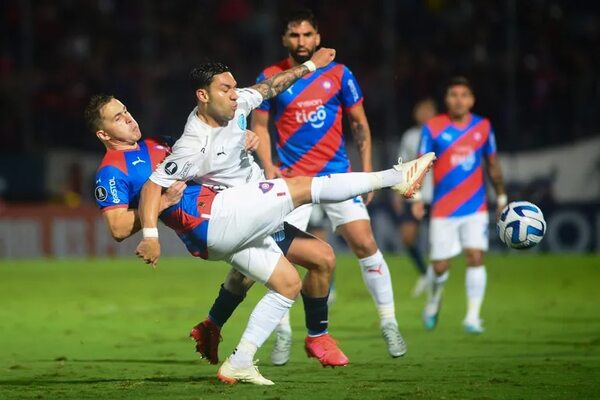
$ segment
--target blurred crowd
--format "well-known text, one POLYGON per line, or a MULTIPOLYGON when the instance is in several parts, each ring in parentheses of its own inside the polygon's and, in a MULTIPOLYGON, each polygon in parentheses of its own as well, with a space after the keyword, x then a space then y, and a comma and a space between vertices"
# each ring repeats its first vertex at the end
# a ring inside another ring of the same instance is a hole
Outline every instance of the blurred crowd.
MULTIPOLYGON (((429 95, 440 101, 445 80, 457 73, 471 78, 477 94, 476 112, 489 116, 497 133, 500 150, 511 151, 568 143, 578 138, 598 134, 600 125, 600 18, 596 2, 498 0, 494 1, 394 0, 295 1, 313 9, 319 18, 323 45, 337 48, 339 61, 349 66, 357 76, 365 95, 365 105, 376 141, 398 140, 399 134, 412 125, 412 104, 429 95)), ((0 4, 0 137, 3 153, 40 153, 51 147, 104 151, 94 136, 85 130, 81 112, 92 93, 111 93, 124 100, 146 134, 179 134, 194 100, 188 81, 188 71, 203 60, 216 59, 229 63, 241 87, 252 84, 262 68, 286 56, 280 44, 280 16, 288 11, 289 3, 275 0, 175 0, 171 1, 115 0, 3 0, 0 4)))

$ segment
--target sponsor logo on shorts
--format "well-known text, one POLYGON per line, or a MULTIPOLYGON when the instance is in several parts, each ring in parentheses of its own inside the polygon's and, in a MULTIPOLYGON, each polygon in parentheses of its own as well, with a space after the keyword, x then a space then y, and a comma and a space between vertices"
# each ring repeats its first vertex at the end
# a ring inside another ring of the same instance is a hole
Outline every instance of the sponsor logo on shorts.
POLYGON ((260 182, 259 184, 259 188, 263 193, 264 194, 268 192, 274 187, 274 183, 270 182, 260 182))
POLYGON ((106 200, 108 193, 106 189, 102 186, 97 186, 95 189, 95 197, 98 201, 102 201, 106 200))

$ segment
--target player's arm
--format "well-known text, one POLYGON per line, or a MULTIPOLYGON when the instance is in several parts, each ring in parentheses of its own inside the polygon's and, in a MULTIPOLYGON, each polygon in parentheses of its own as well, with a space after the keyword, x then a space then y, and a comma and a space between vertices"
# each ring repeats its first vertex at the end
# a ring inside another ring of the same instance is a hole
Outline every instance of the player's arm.
MULTIPOLYGON (((351 132, 356 143, 357 148, 361 161, 363 172, 372 172, 372 144, 371 133, 367 118, 362 103, 352 106, 347 112, 351 132)), ((372 192, 363 196, 366 204, 369 204, 373 197, 374 193, 372 192)))
MULTIPOLYGON (((141 223, 137 209, 129 209, 125 207, 119 208, 112 208, 103 212, 103 216, 114 240, 120 242, 134 234, 141 229, 141 223)), ((187 185, 183 182, 176 182, 166 191, 160 196, 160 212, 169 207, 179 202, 187 185)))
POLYGON ((265 101, 278 95, 289 88, 292 84, 305 75, 329 64, 335 57, 335 49, 322 48, 313 54, 311 60, 282 72, 279 73, 250 87, 260 93, 265 101))
POLYGON ((494 154, 486 157, 486 168, 488 176, 494 189, 496 194, 497 204, 497 212, 499 213, 504 207, 507 203, 507 197, 503 177, 501 166, 500 162, 497 156, 494 154))
POLYGON ((255 110, 252 114, 251 130, 255 132, 259 139, 258 147, 256 153, 260 161, 267 179, 277 178, 282 176, 280 171, 273 163, 271 149, 271 141, 268 129, 269 119, 269 112, 259 110, 255 110))
POLYGON ((147 264, 151 264, 155 268, 160 255, 160 246, 157 227, 162 187, 149 179, 143 186, 140 197, 139 210, 139 215, 143 232, 143 238, 136 250, 136 255, 144 260, 147 264))

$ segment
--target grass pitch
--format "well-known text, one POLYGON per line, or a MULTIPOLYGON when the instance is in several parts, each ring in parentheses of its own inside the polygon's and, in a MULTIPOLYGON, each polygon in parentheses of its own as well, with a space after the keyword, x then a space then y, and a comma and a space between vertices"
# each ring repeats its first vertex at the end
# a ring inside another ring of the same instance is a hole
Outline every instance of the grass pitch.
MULTIPOLYGON (((303 315, 301 301, 292 309, 292 322, 295 332, 292 359, 286 367, 273 367, 269 362, 270 341, 258 352, 261 372, 277 384, 270 388, 242 385, 226 386, 215 379, 217 367, 209 365, 195 355, 188 333, 193 325, 204 317, 227 270, 226 266, 191 258, 163 259, 155 272, 137 260, 0 261, 0 399, 298 399, 596 399, 600 390, 600 256, 511 255, 488 256, 488 290, 483 312, 487 332, 480 336, 468 336, 461 330, 465 308, 463 261, 456 259, 446 290, 439 326, 432 332, 424 332, 419 317, 425 299, 410 299, 409 292, 417 276, 406 258, 387 257, 393 276, 398 319, 410 351, 401 359, 389 358, 380 334, 375 309, 363 284, 356 261, 350 257, 339 257, 336 286, 338 297, 330 312, 330 330, 352 362, 346 368, 324 369, 313 359, 307 359, 303 351, 303 315)), ((251 310, 266 289, 256 286, 224 329, 220 355, 223 360, 237 343, 251 310)))

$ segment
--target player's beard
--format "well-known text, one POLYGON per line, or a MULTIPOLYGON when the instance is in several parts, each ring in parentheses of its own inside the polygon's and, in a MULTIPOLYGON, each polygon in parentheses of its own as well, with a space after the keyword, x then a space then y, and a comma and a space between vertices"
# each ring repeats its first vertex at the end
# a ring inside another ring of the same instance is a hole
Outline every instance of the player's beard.
POLYGON ((292 58, 293 58, 296 63, 301 64, 311 59, 311 58, 315 51, 315 49, 311 50, 307 49, 308 51, 309 52, 305 55, 299 55, 297 50, 291 53, 292 58))

